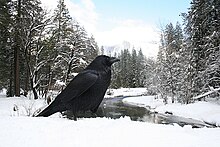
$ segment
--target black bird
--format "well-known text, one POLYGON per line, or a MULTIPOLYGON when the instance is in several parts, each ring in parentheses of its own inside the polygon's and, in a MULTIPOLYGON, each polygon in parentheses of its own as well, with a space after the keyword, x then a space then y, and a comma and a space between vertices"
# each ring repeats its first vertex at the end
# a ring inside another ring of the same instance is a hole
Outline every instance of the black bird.
POLYGON ((42 116, 46 117, 51 115, 57 112, 62 112, 66 110, 71 110, 74 115, 74 119, 76 119, 78 111, 79 112, 84 112, 89 110, 94 113, 96 112, 98 108, 104 97, 105 93, 107 89, 110 84, 111 78, 111 65, 114 63, 119 61, 120 60, 116 58, 103 55, 100 55, 95 58, 86 68, 75 77, 73 79, 66 87, 55 99, 50 105, 37 115, 38 116, 42 116))

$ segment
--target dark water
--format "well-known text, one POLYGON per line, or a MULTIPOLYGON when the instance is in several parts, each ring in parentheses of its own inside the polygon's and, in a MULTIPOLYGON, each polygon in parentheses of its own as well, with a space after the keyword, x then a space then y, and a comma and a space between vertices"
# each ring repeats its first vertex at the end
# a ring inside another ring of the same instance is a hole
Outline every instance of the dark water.
MULTIPOLYGON (((166 114, 154 113, 151 112, 147 109, 143 107, 140 107, 123 103, 122 101, 123 97, 120 98, 112 98, 104 99, 102 103, 100 104, 99 108, 96 113, 87 112, 81 113, 79 113, 77 117, 80 118, 88 118, 103 117, 115 119, 118 119, 122 117, 128 117, 133 121, 138 121, 155 123, 160 124, 173 124, 175 123, 181 125, 179 126, 190 125, 195 128, 208 127, 217 127, 214 125, 205 123, 205 122, 200 121, 188 118, 181 117, 170 114, 166 114)), ((73 113, 69 112, 65 112, 64 116, 70 119, 74 119, 73 113)))
MULTIPOLYGON (((104 99, 102 103, 100 104, 99 108, 95 114, 90 112, 79 113, 78 116, 78 118, 86 118, 103 117, 115 119, 118 119, 122 117, 131 117, 129 118, 133 121, 139 121, 148 122, 157 123, 156 119, 154 114, 150 113, 150 111, 145 108, 141 107, 139 107, 123 103, 122 100, 124 98, 106 98, 108 99, 104 99)), ((72 112, 67 112, 66 114, 68 118, 72 119, 73 117, 71 113, 72 112)))

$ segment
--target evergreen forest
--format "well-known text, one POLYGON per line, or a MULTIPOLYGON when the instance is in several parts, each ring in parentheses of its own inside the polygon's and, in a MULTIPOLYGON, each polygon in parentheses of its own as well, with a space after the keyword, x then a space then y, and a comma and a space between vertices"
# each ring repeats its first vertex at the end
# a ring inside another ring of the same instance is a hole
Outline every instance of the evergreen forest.
MULTIPOLYGON (((75 19, 71 17, 67 8, 64 0, 58 0, 56 9, 52 13, 42 8, 40 0, 0 0, 0 89, 7 88, 7 96, 15 96, 26 95, 31 90, 35 99, 42 98, 47 98, 50 90, 62 90, 74 76, 90 63, 95 57, 103 52, 103 48, 99 50, 98 45, 95 40, 95 36, 89 35, 83 26, 75 19)), ((125 48, 118 52, 110 55, 120 58, 120 62, 114 65, 113 69, 112 82, 110 88, 128 88, 145 87, 150 95, 159 95, 163 98, 165 103, 170 96, 173 103, 176 101, 187 104, 193 102, 193 98, 210 91, 215 91, 212 96, 218 98, 220 85, 220 4, 219 0, 192 0, 188 12, 184 12, 180 14, 183 20, 183 24, 176 22, 176 24, 168 23, 160 29, 160 44, 157 56, 153 58, 147 57, 143 54, 143 50, 134 47, 132 50, 125 48)))

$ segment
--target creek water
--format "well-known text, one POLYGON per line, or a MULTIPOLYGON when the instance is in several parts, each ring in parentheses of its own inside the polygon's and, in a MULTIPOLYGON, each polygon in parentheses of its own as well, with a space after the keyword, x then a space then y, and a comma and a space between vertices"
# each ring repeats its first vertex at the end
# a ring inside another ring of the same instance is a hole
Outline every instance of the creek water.
MULTIPOLYGON (((162 124, 173 124, 175 123, 181 125, 179 126, 190 125, 195 128, 208 127, 216 127, 214 126, 201 121, 188 118, 181 117, 173 115, 168 115, 157 113, 152 112, 145 108, 127 104, 122 102, 123 97, 118 97, 116 98, 105 98, 100 105, 96 113, 87 112, 79 113, 77 117, 80 118, 87 118, 104 117, 114 119, 118 119, 122 117, 128 117, 133 121, 149 122, 153 123, 162 124)), ((66 118, 72 119, 74 118, 72 113, 71 112, 67 112, 64 114, 66 118)))
MULTIPOLYGON (((150 112, 150 111, 143 107, 140 107, 123 103, 122 101, 123 97, 119 97, 115 98, 107 98, 103 100, 98 109, 96 113, 87 112, 81 113, 78 114, 78 118, 85 118, 104 117, 114 119, 118 119, 122 117, 128 117, 133 121, 151 122, 154 123, 161 123, 157 118, 155 114, 150 112)), ((73 117, 71 113, 72 112, 66 112, 65 115, 68 118, 72 119, 73 117)))

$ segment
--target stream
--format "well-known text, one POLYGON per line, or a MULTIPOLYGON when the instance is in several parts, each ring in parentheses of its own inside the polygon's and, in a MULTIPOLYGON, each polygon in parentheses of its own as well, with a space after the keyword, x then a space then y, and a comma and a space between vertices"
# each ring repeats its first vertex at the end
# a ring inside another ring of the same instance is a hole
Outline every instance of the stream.
MULTIPOLYGON (((78 114, 78 118, 87 118, 104 117, 114 119, 118 119, 122 117, 128 117, 133 121, 137 121, 154 123, 159 124, 170 124, 172 125, 176 123, 177 124, 181 126, 190 125, 194 128, 208 127, 210 128, 215 127, 214 125, 206 123, 205 122, 193 119, 181 117, 170 114, 163 114, 155 112, 151 112, 150 110, 143 107, 139 107, 134 105, 127 104, 122 102, 122 99, 126 97, 118 97, 116 98, 105 98, 100 105, 99 108, 95 114, 90 112, 80 113, 78 114)), ((72 119, 73 118, 72 113, 65 112, 65 116, 70 119, 72 119)))

